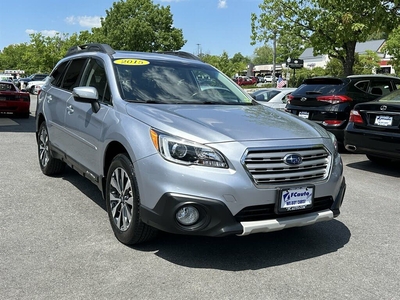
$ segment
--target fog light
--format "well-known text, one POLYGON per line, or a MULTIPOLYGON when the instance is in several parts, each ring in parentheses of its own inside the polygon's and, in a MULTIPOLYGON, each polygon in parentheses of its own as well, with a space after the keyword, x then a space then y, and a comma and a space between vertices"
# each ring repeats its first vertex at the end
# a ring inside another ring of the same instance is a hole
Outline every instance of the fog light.
POLYGON ((184 225, 185 226, 189 226, 195 224, 199 219, 199 213, 198 209, 193 206, 183 206, 178 210, 176 214, 176 218, 180 224, 184 225))

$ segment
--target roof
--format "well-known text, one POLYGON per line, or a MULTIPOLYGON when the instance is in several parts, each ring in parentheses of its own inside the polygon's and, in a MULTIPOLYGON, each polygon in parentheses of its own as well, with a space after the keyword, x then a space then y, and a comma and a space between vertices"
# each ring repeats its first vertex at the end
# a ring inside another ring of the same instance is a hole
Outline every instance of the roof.
POLYGON ((357 43, 356 46, 355 52, 361 54, 366 54, 366 51, 369 50, 376 52, 382 52, 380 51, 385 41, 386 40, 382 39, 380 40, 375 40, 369 41, 362 43, 357 43))
POLYGON ((93 43, 70 47, 67 52, 65 56, 66 57, 76 54, 86 53, 91 52, 99 52, 104 53, 112 57, 123 57, 117 54, 124 55, 129 55, 129 57, 136 56, 146 56, 150 58, 153 57, 157 57, 156 54, 163 55, 162 57, 165 59, 165 55, 194 60, 201 61, 201 59, 194 55, 187 52, 181 51, 166 51, 150 52, 146 52, 119 50, 115 50, 107 44, 93 43))
MULTIPOLYGON (((361 54, 366 54, 366 51, 369 50, 376 52, 381 52, 381 49, 385 42, 384 38, 379 40, 373 40, 361 43, 357 43, 356 46, 355 52, 361 54)), ((300 56, 299 58, 302 59, 318 58, 322 58, 324 56, 322 55, 313 56, 313 48, 308 48, 304 50, 304 51, 300 56)))

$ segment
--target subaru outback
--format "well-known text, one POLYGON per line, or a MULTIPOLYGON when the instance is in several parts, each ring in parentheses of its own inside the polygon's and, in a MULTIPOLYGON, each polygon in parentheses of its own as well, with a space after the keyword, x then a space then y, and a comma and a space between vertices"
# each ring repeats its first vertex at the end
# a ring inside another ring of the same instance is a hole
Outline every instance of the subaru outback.
POLYGON ((380 75, 353 75, 345 78, 325 77, 317 77, 304 80, 303 84, 289 96, 285 110, 300 117, 313 121, 319 124, 329 131, 335 134, 340 144, 343 145, 344 135, 344 130, 348 123, 351 109, 357 104, 364 102, 371 101, 396 89, 400 86, 400 79, 392 76, 380 75))
POLYGON ((102 192, 113 232, 118 240, 126 244, 135 244, 151 240, 159 230, 177 234, 206 236, 245 235, 308 225, 318 222, 331 220, 339 215, 346 187, 341 157, 338 152, 335 137, 318 125, 289 114, 256 103, 246 92, 220 71, 186 52, 148 53, 115 50, 105 44, 90 44, 71 48, 63 59, 58 62, 39 94, 36 118, 36 131, 39 165, 45 175, 60 174, 67 165, 94 183, 102 192))

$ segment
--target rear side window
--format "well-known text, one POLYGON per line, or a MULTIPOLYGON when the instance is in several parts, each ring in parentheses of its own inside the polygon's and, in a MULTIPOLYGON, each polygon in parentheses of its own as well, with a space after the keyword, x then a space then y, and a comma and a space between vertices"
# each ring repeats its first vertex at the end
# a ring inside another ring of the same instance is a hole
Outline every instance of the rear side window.
POLYGON ((393 82, 393 84, 395 87, 395 89, 400 89, 400 81, 397 81, 397 80, 393 82))
POLYGON ((364 80, 366 81, 361 81, 357 82, 354 86, 364 92, 368 92, 369 82, 368 80, 364 80))
POLYGON ((52 72, 51 76, 53 79, 51 83, 52 85, 57 87, 61 87, 61 85, 63 78, 64 77, 66 68, 69 62, 67 61, 66 61, 57 66, 57 68, 52 72))
POLYGON ((77 59, 73 60, 69 66, 67 71, 64 77, 63 84, 62 82, 61 88, 72 91, 73 88, 78 86, 79 84, 79 80, 80 76, 85 64, 86 60, 86 58, 80 58, 82 59, 77 59))
POLYGON ((369 91, 369 93, 375 95, 380 96, 389 94, 393 89, 392 85, 390 80, 372 80, 371 83, 369 91))

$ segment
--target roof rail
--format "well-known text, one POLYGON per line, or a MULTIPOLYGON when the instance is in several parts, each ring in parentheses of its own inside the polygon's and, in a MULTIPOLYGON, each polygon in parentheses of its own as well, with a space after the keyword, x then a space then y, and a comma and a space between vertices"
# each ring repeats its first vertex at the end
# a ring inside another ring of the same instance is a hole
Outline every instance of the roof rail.
POLYGON ((156 53, 172 55, 178 56, 184 58, 191 59, 195 60, 202 61, 199 57, 193 54, 187 52, 181 51, 157 51, 156 53))
POLYGON ((91 52, 95 51, 105 53, 109 55, 115 54, 115 50, 108 45, 109 44, 92 43, 88 43, 90 44, 85 44, 83 45, 70 47, 67 52, 65 56, 66 57, 75 54, 83 52, 91 52))

